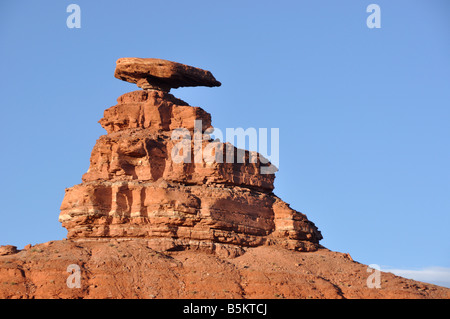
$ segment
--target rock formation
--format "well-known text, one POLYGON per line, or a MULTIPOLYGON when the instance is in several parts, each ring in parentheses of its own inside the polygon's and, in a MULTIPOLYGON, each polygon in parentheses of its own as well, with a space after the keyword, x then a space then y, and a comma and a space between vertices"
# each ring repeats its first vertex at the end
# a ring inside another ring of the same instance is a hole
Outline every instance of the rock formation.
POLYGON ((305 215, 294 210, 273 194, 274 173, 264 174, 263 170, 273 166, 259 154, 236 149, 233 145, 210 139, 212 130, 211 115, 199 107, 194 107, 168 93, 170 89, 185 86, 220 86, 210 72, 173 62, 157 59, 122 58, 117 61, 115 77, 133 83, 144 89, 124 94, 118 98, 118 104, 107 109, 99 122, 108 134, 100 137, 92 151, 89 170, 82 178, 82 183, 66 190, 59 219, 68 231, 68 238, 82 241, 109 238, 123 239, 142 238, 148 239, 149 247, 160 250, 204 249, 236 256, 246 248, 264 245, 276 245, 295 250, 312 251, 317 249, 322 236, 316 227, 305 215))
POLYGON ((148 59, 136 58, 122 58, 117 61, 117 66, 115 72, 115 77, 122 80, 137 84, 137 86, 143 89, 154 89, 169 92, 171 88, 203 86, 212 87, 219 86, 222 84, 216 80, 210 72, 182 64, 160 59, 146 58, 148 59))
POLYGON ((322 236, 313 223, 273 194, 274 173, 269 162, 258 154, 238 151, 231 145, 210 139, 211 116, 201 108, 191 106, 168 93, 171 88, 200 85, 213 86, 219 84, 209 72, 167 61, 151 59, 119 59, 115 76, 141 86, 144 90, 127 93, 118 98, 118 104, 106 110, 100 123, 108 133, 99 138, 92 152, 90 167, 79 185, 67 189, 61 208, 60 220, 68 232, 68 239, 26 246, 21 251, 11 245, 0 246, 0 299, 9 298, 97 298, 149 298, 243 298, 247 299, 262 298, 450 298, 450 289, 399 277, 389 273, 381 273, 381 289, 371 289, 367 283, 371 274, 366 265, 353 261, 349 255, 330 251, 318 244, 322 236), (78 275, 78 285, 73 285, 73 275, 78 275))

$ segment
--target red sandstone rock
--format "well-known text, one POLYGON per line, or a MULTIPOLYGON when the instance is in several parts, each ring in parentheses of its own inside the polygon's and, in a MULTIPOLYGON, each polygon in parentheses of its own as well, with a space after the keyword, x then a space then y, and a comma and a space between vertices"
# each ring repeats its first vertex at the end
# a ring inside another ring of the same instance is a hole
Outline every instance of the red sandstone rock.
POLYGON ((173 130, 181 128, 185 129, 193 135, 195 120, 201 121, 201 133, 211 127, 211 115, 200 108, 192 107, 168 94, 158 91, 135 91, 121 96, 118 100, 119 104, 106 110, 104 116, 100 122, 109 134, 101 137, 97 142, 91 155, 91 164, 89 170, 83 177, 84 182, 103 180, 110 181, 127 180, 156 181, 161 178, 169 181, 190 184, 209 184, 214 183, 231 184, 250 187, 263 190, 273 190, 274 174, 260 174, 261 167, 271 165, 262 163, 258 158, 255 163, 250 163, 248 150, 244 152, 244 163, 237 163, 238 150, 234 146, 209 140, 201 140, 197 145, 201 146, 200 156, 204 157, 217 151, 221 160, 209 163, 202 159, 196 163, 195 154, 196 141, 192 135, 190 149, 191 156, 190 163, 175 163, 171 155, 174 147, 180 141, 172 139, 173 130), (228 163, 226 159, 227 153, 233 154, 233 163, 228 163))
POLYGON ((106 110, 100 123, 109 133, 99 138, 92 152, 89 170, 83 177, 83 183, 68 189, 61 207, 60 221, 68 231, 68 238, 151 238, 152 247, 159 250, 176 249, 209 249, 232 255, 242 254, 242 248, 264 245, 278 245, 293 250, 312 251, 317 249, 319 241, 322 237, 315 225, 302 214, 292 209, 272 193, 274 174, 261 174, 261 169, 264 165, 256 153, 256 161, 250 163, 250 153, 245 150, 243 163, 237 163, 238 149, 231 145, 202 138, 195 140, 196 132, 201 134, 211 127, 211 116, 201 108, 191 106, 167 93, 153 90, 127 93, 118 98, 118 104, 106 110), (174 130, 183 128, 190 138, 186 145, 190 154, 189 161, 174 162, 173 152, 180 140, 172 137, 174 130), (208 162, 203 155, 209 151, 217 161, 208 162), (233 154, 231 163, 227 161, 227 152, 233 154), (195 120, 201 121, 200 127, 195 127, 195 120), (196 151, 201 151, 200 161, 196 156, 196 151))
POLYGON ((33 246, 28 245, 21 251, 10 245, 0 247, 0 299, 5 298, 450 298, 450 289, 398 277, 388 273, 382 273, 382 289, 370 289, 367 285, 367 266, 354 262, 348 254, 334 253, 320 246, 321 234, 312 222, 273 194, 274 174, 261 174, 261 168, 268 165, 258 159, 250 164, 250 152, 244 152, 244 163, 236 163, 236 148, 208 138, 186 143, 192 162, 174 162, 172 153, 179 141, 172 139, 172 133, 182 127, 188 135, 206 132, 211 126, 211 116, 201 108, 193 107, 165 92, 171 87, 208 84, 209 74, 177 64, 135 61, 123 60, 116 71, 120 77, 152 90, 131 92, 119 97, 117 105, 106 110, 100 122, 108 134, 99 138, 92 152, 89 170, 82 178, 83 182, 66 190, 59 219, 68 231, 68 240, 50 242, 33 246), (226 152, 233 152, 234 162, 197 160, 195 151, 213 149, 226 158, 226 152), (78 265, 81 271, 81 287, 73 289, 67 286, 69 265, 78 265), (195 127, 194 120, 202 120, 202 126, 195 127))
POLYGON ((199 107, 192 107, 184 101, 177 99, 172 95, 164 92, 155 90, 147 91, 140 90, 124 94, 117 99, 118 104, 104 111, 104 116, 99 122, 105 129, 109 133, 121 131, 132 128, 141 129, 145 129, 152 132, 169 131, 179 128, 185 128, 191 131, 194 129, 194 120, 201 120, 203 125, 203 131, 211 126, 211 115, 199 107))
POLYGON ((259 246, 264 244, 277 245, 294 250, 311 251, 316 250, 318 241, 322 238, 316 227, 303 215, 289 208, 284 202, 272 195, 236 186, 232 188, 212 186, 185 186, 180 184, 125 182, 106 183, 102 182, 91 182, 78 185, 68 190, 61 207, 60 220, 69 231, 68 238, 146 238, 154 240, 152 248, 158 249, 158 240, 164 242, 159 250, 176 249, 193 249, 206 248, 213 251, 219 246, 230 255, 236 255, 242 252, 242 248, 259 246))
MULTIPOLYGON (((302 214, 294 210, 273 194, 274 174, 262 174, 261 169, 271 164, 261 161, 260 154, 239 150, 230 144, 211 140, 207 132, 212 128, 210 114, 198 107, 193 107, 169 94, 164 89, 153 86, 152 90, 129 92, 118 98, 118 104, 105 110, 103 118, 99 121, 109 134, 99 137, 92 152, 89 170, 82 178, 83 183, 67 189, 61 208, 60 220, 68 232, 68 238, 79 240, 97 238, 147 238, 153 248, 160 250, 187 249, 205 249, 235 256, 241 254, 244 248, 265 245, 275 245, 294 250, 315 251, 322 236, 316 226, 302 214)), ((152 82, 156 77, 171 87, 202 85, 219 85, 209 72, 175 63, 156 59, 118 59, 115 76, 135 83, 151 75, 152 82)))
POLYGON ((141 89, 155 89, 168 92, 172 88, 198 86, 203 86, 212 87, 221 85, 210 72, 197 68, 178 63, 160 59, 148 58, 122 58, 117 60, 115 73, 115 77, 122 80, 137 84, 141 89))
POLYGON ((7 255, 16 254, 18 251, 16 246, 10 245, 3 245, 5 246, 0 246, 0 256, 7 255))

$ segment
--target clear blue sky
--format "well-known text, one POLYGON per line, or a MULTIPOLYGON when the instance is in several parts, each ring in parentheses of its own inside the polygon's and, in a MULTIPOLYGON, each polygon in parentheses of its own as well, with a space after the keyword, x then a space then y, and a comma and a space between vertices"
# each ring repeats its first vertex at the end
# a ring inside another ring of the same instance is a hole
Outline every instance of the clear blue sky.
POLYGON ((173 90, 174 95, 211 113, 214 126, 224 130, 228 127, 280 128, 280 170, 277 174, 275 193, 314 221, 324 236, 322 244, 332 250, 350 253, 358 262, 408 270, 429 267, 450 267, 450 19, 450 2, 446 0, 398 1, 188 1, 4 1, 0 2, 1 123, 0 244, 26 245, 65 238, 66 232, 57 220, 65 189, 81 182, 81 177, 88 169, 91 150, 99 136, 106 133, 97 122, 105 109, 115 104, 118 96, 137 87, 113 78, 116 58, 125 57, 156 57, 209 69, 222 84, 221 88, 188 88, 173 90), (81 29, 68 29, 66 8, 72 2, 81 7, 81 29), (381 29, 368 29, 366 8, 372 2, 381 7, 381 29))

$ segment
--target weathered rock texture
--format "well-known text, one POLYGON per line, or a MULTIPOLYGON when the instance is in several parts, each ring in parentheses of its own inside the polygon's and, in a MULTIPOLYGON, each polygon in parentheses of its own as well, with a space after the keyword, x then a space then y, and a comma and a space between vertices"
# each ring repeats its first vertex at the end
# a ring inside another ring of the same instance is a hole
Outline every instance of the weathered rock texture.
MULTIPOLYGON (((155 250, 203 249, 238 256, 245 248, 266 245, 276 245, 294 250, 313 251, 317 249, 321 234, 316 227, 305 215, 294 210, 273 194, 274 174, 262 174, 262 169, 272 167, 269 162, 257 153, 240 150, 231 145, 212 140, 208 134, 212 130, 210 114, 198 107, 193 107, 154 86, 150 89, 127 93, 118 98, 118 104, 106 110, 100 122, 108 134, 99 138, 92 152, 89 170, 82 178, 83 183, 67 189, 61 208, 60 220, 68 232, 68 238, 83 240, 101 238, 147 238, 155 250)), ((171 87, 215 84, 215 79, 209 72, 167 61, 151 59, 119 59, 117 63, 116 76, 132 82, 145 76, 156 77, 171 87)))
POLYGON ((154 89, 168 91, 172 88, 200 86, 212 87, 221 85, 210 72, 197 68, 178 63, 160 59, 148 58, 122 58, 117 61, 117 66, 115 72, 115 77, 122 80, 137 84, 141 89, 154 89))
POLYGON ((18 251, 16 246, 10 245, 3 245, 5 246, 0 246, 0 256, 4 255, 8 255, 17 253, 18 251))
POLYGON ((148 247, 146 239, 136 239, 125 241, 120 241, 113 239, 100 239, 92 242, 75 242, 71 240, 54 241, 36 245, 12 255, 0 256, 0 298, 72 298, 100 299, 113 298, 141 298, 146 299, 179 298, 185 299, 198 298, 207 299, 222 298, 243 299, 264 298, 272 299, 287 298, 303 299, 388 298, 450 298, 450 289, 403 278, 385 272, 381 273, 381 288, 368 288, 367 281, 373 273, 367 272, 367 266, 351 260, 348 255, 321 248, 314 252, 298 252, 274 246, 262 246, 247 249, 246 253, 235 258, 220 256, 206 252, 189 250, 181 251, 160 252, 148 247), (69 288, 66 283, 70 275, 67 271, 69 265, 79 265, 80 271, 80 288, 69 288))

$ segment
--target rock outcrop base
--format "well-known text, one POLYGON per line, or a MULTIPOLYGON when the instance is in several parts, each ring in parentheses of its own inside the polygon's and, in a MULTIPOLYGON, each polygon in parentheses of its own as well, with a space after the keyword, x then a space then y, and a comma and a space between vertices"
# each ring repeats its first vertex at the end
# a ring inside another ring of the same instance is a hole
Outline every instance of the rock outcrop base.
POLYGON ((236 299, 313 299, 398 298, 426 299, 450 298, 450 289, 399 277, 382 271, 380 288, 369 288, 366 281, 373 274, 367 271, 367 266, 351 260, 348 255, 321 248, 314 252, 298 252, 274 246, 264 246, 248 248, 245 254, 232 258, 206 252, 192 250, 161 252, 150 248, 145 239, 122 240, 108 239, 100 239, 89 242, 76 242, 72 240, 55 241, 29 247, 13 255, 0 256, 0 299, 9 298, 32 299, 38 298, 89 299, 236 299), (79 266, 79 287, 67 286, 71 270, 79 266))

